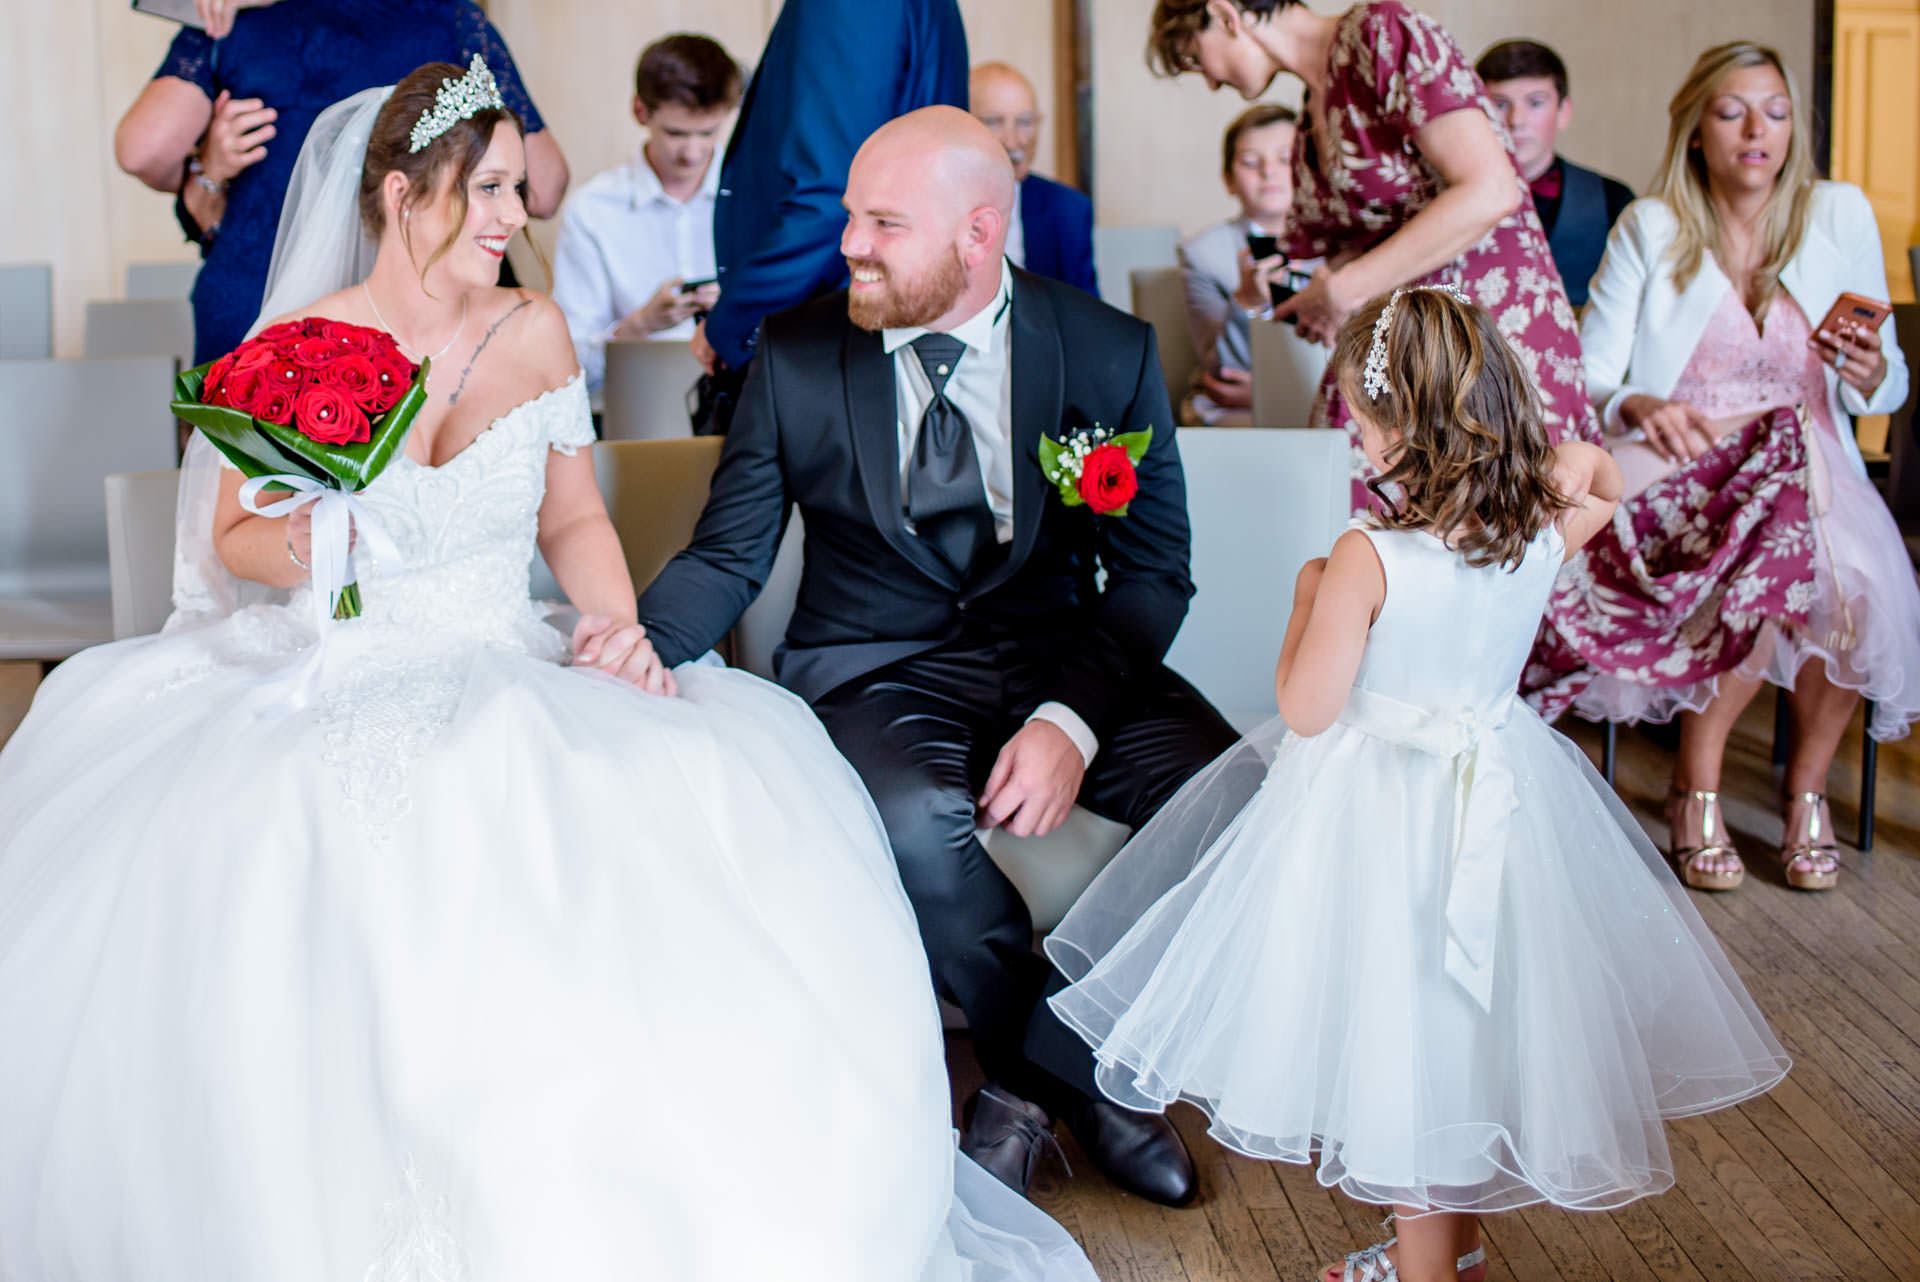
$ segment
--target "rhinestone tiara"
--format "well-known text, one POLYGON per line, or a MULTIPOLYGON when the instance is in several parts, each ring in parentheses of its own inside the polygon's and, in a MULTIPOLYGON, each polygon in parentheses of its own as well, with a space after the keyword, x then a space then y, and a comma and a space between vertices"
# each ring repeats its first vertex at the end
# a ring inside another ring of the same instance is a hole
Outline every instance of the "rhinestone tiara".
POLYGON ((1377 401, 1388 386, 1386 367, 1388 358, 1387 335, 1400 299, 1412 289, 1425 289, 1443 293, 1468 306, 1472 306, 1472 301, 1466 293, 1457 286, 1447 281, 1430 285, 1401 288, 1394 291, 1376 321, 1372 332, 1370 349, 1363 369, 1363 387, 1370 400, 1377 401))
POLYGON ((506 105, 493 75, 480 54, 472 56, 467 73, 462 77, 444 79, 437 91, 434 106, 423 114, 413 127, 410 137, 409 153, 418 153, 457 123, 487 109, 504 109, 506 105))

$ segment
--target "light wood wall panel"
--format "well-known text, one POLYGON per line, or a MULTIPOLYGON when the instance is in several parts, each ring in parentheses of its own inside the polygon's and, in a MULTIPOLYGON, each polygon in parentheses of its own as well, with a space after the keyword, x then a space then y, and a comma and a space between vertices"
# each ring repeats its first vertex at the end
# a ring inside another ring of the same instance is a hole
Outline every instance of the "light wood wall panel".
MULTIPOLYGON (((1812 83, 1813 0, 1615 0, 1600 6, 1585 0, 1414 0, 1417 6, 1447 24, 1470 58, 1498 39, 1526 36, 1553 45, 1569 64, 1576 114, 1563 142, 1566 154, 1643 189, 1664 147, 1667 101, 1700 50, 1735 37, 1759 40, 1781 49, 1805 91, 1812 83)), ((1095 7, 1095 201, 1098 220, 1112 224, 1172 223, 1189 232, 1232 212, 1217 176, 1220 130, 1243 105, 1230 90, 1210 95, 1197 76, 1158 82, 1142 59, 1153 0, 1099 0, 1095 7)), ((1284 77, 1273 90, 1273 100, 1298 104, 1298 82, 1284 77)))
POLYGON ((1833 176, 1859 184, 1870 198, 1878 221, 1892 297, 1902 302, 1914 298, 1914 282, 1906 248, 1920 239, 1920 0, 1843 0, 1837 5, 1834 50, 1833 176))

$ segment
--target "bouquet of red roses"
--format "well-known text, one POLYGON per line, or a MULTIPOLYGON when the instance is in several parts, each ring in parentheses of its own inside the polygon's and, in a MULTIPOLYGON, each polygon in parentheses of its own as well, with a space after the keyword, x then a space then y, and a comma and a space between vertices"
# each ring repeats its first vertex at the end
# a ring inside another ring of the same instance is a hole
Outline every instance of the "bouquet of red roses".
POLYGON ((395 456, 426 397, 427 361, 415 366, 384 331, 318 318, 273 325, 225 356, 179 375, 172 413, 198 428, 249 479, 241 502, 259 514, 281 516, 308 502, 314 503, 313 578, 316 595, 324 591, 331 616, 346 619, 360 614, 360 600, 349 557, 350 518, 357 518, 364 537, 372 527, 350 497, 371 482, 395 456), (262 489, 290 491, 294 497, 263 507, 255 500, 262 489))

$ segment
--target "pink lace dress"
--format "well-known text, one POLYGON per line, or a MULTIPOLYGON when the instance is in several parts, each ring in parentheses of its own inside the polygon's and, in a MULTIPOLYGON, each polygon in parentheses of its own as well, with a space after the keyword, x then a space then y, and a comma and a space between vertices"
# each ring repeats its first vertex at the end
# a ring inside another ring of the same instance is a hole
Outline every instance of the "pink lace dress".
MULTIPOLYGON (((1394 0, 1373 0, 1355 5, 1338 20, 1322 112, 1333 146, 1324 156, 1310 127, 1298 131, 1293 158, 1296 192, 1285 236, 1287 253, 1295 259, 1352 257, 1373 249, 1433 202, 1446 184, 1414 143, 1417 132, 1442 115, 1463 110, 1485 111, 1502 138, 1506 137, 1476 73, 1452 36, 1436 21, 1394 0)), ((1453 283, 1489 311, 1530 372, 1553 440, 1601 438, 1586 388, 1576 321, 1528 190, 1515 168, 1514 180, 1523 195, 1520 206, 1456 259, 1413 284, 1453 283)), ((1370 506, 1364 482, 1371 475, 1354 424, 1329 370, 1312 415, 1312 425, 1345 429, 1351 438, 1355 510, 1370 506)))
POLYGON ((1870 732, 1879 740, 1901 736, 1920 712, 1920 591, 1901 536, 1878 492, 1848 459, 1828 411, 1825 366, 1809 343, 1809 319, 1785 291, 1775 297, 1760 333, 1738 294, 1729 288, 1671 395, 1715 420, 1747 420, 1724 434, 1709 453, 1685 465, 1666 463, 1639 439, 1609 441, 1627 479, 1627 497, 1614 524, 1571 562, 1556 588, 1524 685, 1535 706, 1619 721, 1667 720, 1679 711, 1700 711, 1716 694, 1719 674, 1731 671, 1790 687, 1804 664, 1818 659, 1833 682, 1860 691, 1877 704, 1870 732))

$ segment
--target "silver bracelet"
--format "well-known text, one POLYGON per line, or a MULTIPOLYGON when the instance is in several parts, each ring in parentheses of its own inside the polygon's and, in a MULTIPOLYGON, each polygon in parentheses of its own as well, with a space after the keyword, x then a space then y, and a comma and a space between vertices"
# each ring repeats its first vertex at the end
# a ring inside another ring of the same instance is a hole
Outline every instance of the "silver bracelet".
POLYGON ((300 558, 292 545, 289 532, 286 542, 288 556, 293 563, 304 571, 311 572, 311 566, 300 558))
POLYGON ((198 155, 190 158, 188 168, 195 182, 210 194, 219 195, 227 190, 227 182, 213 180, 206 173, 198 155))

